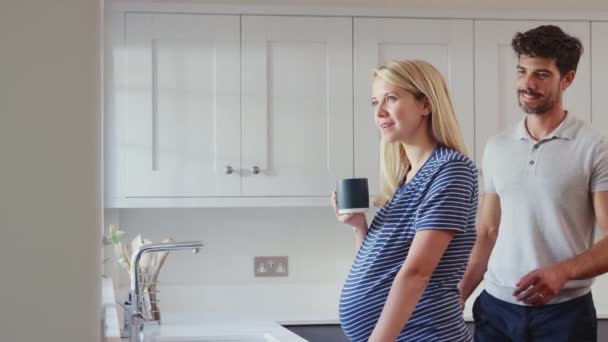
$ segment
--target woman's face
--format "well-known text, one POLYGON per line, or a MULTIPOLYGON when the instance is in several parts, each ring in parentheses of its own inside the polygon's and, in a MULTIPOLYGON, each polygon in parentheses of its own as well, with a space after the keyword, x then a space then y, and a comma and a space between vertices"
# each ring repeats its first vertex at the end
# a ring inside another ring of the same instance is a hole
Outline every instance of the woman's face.
POLYGON ((395 142, 402 142, 407 143, 412 141, 420 134, 426 134, 426 122, 425 118, 430 112, 430 107, 426 101, 415 100, 414 95, 400 87, 376 77, 373 82, 372 89, 372 106, 374 110, 374 116, 376 125, 380 132, 383 140, 388 143, 395 142))

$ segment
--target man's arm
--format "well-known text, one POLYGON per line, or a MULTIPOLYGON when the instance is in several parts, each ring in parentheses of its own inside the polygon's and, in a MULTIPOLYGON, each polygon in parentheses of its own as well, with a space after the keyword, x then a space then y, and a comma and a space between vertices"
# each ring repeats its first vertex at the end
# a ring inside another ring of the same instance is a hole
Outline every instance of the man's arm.
POLYGON ((573 258, 564 260, 556 264, 532 271, 521 278, 517 285, 517 289, 514 293, 518 300, 531 305, 542 305, 546 303, 561 290, 567 281, 574 280, 580 280, 595 277, 604 273, 608 272, 608 191, 602 191, 592 193, 593 207, 598 224, 604 233, 604 237, 585 252, 573 258))
POLYGON ((487 193, 483 195, 478 218, 476 241, 465 273, 463 278, 459 285, 462 301, 464 303, 481 282, 486 271, 489 258, 497 238, 501 212, 499 196, 495 193, 487 193))

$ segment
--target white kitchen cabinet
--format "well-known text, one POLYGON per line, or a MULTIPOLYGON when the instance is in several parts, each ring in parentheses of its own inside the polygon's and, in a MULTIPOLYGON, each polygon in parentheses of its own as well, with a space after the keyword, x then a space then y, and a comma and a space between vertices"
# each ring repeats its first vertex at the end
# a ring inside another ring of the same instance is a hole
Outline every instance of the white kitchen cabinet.
POLYGON ((608 66, 606 63, 606 58, 608 55, 608 22, 591 22, 591 49, 587 48, 586 53, 591 55, 592 67, 593 72, 591 76, 592 99, 591 112, 592 113, 591 120, 595 129, 599 130, 603 135, 608 136, 608 115, 606 114, 608 110, 608 66))
MULTIPOLYGON (((121 27, 112 45, 108 112, 106 119, 108 160, 107 197, 110 207, 153 206, 308 205, 311 199, 324 204, 337 179, 352 176, 369 178, 371 194, 377 193, 379 174, 379 138, 370 104, 372 69, 395 58, 426 60, 436 66, 446 79, 470 155, 479 163, 487 139, 523 116, 518 107, 514 83, 516 59, 509 44, 514 33, 543 24, 539 21, 335 17, 183 14, 127 12, 114 23, 121 27)), ((593 22, 593 48, 589 22, 564 21, 555 23, 582 40, 585 48, 574 83, 566 92, 565 106, 575 115, 591 121, 592 108, 596 125, 608 132, 608 120, 601 115, 607 104, 603 93, 608 87, 607 68, 600 63, 608 48, 601 38, 608 33, 608 23, 593 22), (596 55, 594 71, 598 76, 590 78, 590 54, 596 55), (593 85, 593 108, 591 102, 591 81, 593 85)))
POLYGON ((562 22, 518 21, 505 20, 501 21, 480 20, 475 22, 475 88, 476 136, 475 147, 479 163, 486 143, 491 136, 517 123, 524 115, 518 105, 515 83, 517 59, 511 45, 511 41, 516 32, 522 32, 543 24, 551 24, 558 25, 567 33, 577 37, 581 40, 585 51, 581 57, 574 82, 565 92, 564 107, 571 113, 589 122, 591 118, 590 57, 589 49, 590 43, 589 22, 566 21, 562 22))
POLYGON ((473 58, 473 20, 388 19, 384 18, 355 18, 354 25, 354 100, 355 176, 369 178, 370 193, 377 194, 379 187, 379 145, 380 137, 374 123, 373 112, 370 104, 371 92, 372 72, 374 68, 393 59, 422 59, 434 65, 445 77, 451 92, 453 102, 469 153, 473 158, 474 144, 474 127, 473 58))
POLYGON ((242 16, 242 110, 243 130, 242 134, 243 196, 329 196, 338 178, 353 176, 352 102, 352 18, 314 17, 242 16), (256 166, 259 170, 258 175, 251 171, 256 166))
MULTIPOLYGON (((235 199, 233 203, 220 201, 220 206, 236 204, 239 198, 300 198, 294 204, 306 204, 302 199, 313 197, 322 198, 325 203, 338 178, 353 177, 352 60, 352 19, 335 17, 302 17, 215 15, 152 13, 126 13, 124 23, 124 37, 121 45, 116 48, 113 96, 115 102, 114 125, 117 141, 111 167, 118 179, 110 194, 115 203, 108 206, 206 206, 211 203, 200 198, 235 199)), ((245 205, 256 205, 249 200, 245 205)))
POLYGON ((240 93, 240 35, 239 16, 128 13, 125 18, 123 60, 117 66, 115 96, 117 101, 116 118, 122 137, 118 150, 122 157, 118 165, 121 169, 120 197, 185 197, 208 196, 238 196, 241 192, 241 180, 239 175, 241 150, 240 93), (235 171, 231 173, 226 168, 231 168, 235 171))

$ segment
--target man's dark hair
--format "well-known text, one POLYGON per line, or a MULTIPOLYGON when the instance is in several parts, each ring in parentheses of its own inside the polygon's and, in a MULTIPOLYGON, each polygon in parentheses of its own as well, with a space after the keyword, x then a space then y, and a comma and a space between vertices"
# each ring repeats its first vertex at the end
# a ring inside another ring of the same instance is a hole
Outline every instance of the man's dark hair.
POLYGON ((559 27, 552 25, 543 25, 522 33, 518 32, 514 37, 511 44, 518 58, 522 55, 533 57, 541 57, 553 59, 562 77, 569 71, 576 71, 580 57, 583 51, 583 47, 581 42, 578 38, 568 35, 559 27))

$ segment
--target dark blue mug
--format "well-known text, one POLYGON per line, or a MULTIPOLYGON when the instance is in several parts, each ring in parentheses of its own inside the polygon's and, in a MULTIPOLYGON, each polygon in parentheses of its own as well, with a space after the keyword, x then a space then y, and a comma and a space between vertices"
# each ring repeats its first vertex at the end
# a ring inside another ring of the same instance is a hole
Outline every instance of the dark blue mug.
POLYGON ((369 207, 369 197, 368 182, 367 178, 349 178, 347 179, 338 180, 336 188, 338 213, 343 214, 358 213, 365 212, 369 207))

